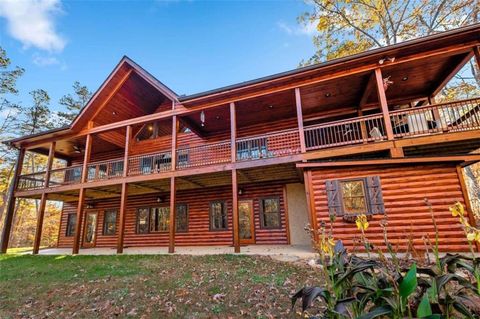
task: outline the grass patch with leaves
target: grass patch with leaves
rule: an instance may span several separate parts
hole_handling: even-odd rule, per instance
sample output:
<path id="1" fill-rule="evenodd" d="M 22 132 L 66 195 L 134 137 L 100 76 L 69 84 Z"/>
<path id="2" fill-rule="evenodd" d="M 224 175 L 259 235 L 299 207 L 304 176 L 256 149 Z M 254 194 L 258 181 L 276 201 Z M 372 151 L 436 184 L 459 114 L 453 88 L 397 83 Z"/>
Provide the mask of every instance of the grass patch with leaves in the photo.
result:
<path id="1" fill-rule="evenodd" d="M 136 318 L 144 317 L 179 318 L 226 318 L 230 317 L 259 318 L 285 317 L 289 314 L 290 302 L 289 297 L 300 285 L 318 283 L 318 272 L 304 265 L 281 262 L 268 257 L 225 255 L 201 256 L 160 255 L 78 256 L 36 256 L 12 254 L 0 255 L 0 318 L 51 317 L 109 318 L 114 316 Z"/>

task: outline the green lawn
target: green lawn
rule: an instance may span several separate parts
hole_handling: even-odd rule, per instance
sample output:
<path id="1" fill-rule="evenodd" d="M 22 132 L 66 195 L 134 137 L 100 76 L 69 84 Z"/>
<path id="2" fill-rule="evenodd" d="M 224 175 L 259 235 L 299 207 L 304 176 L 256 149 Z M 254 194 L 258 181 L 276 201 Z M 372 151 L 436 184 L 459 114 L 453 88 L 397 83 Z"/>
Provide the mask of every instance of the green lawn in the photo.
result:
<path id="1" fill-rule="evenodd" d="M 290 302 L 289 296 L 296 290 L 306 284 L 319 284 L 318 272 L 306 266 L 272 260 L 268 257 L 236 256 L 232 255 L 200 256 L 161 255 L 153 256 L 140 255 L 100 256 L 37 256 L 8 254 L 0 256 L 0 318 L 25 318 L 36 317 L 65 318 L 69 317 L 88 318 L 98 317 L 105 318 L 117 317 L 142 318 L 283 318 L 289 315 Z"/>

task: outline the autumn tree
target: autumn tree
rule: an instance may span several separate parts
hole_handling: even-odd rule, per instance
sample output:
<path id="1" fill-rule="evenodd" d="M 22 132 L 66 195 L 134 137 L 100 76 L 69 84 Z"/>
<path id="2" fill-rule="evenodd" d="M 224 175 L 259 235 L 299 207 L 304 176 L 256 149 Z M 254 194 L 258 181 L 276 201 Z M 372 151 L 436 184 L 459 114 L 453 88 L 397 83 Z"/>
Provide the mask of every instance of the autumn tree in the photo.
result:
<path id="1" fill-rule="evenodd" d="M 77 80 L 73 85 L 74 94 L 66 94 L 59 100 L 59 104 L 65 107 L 66 111 L 59 111 L 58 116 L 60 119 L 60 124 L 64 126 L 70 124 L 74 119 L 79 112 L 87 103 L 92 96 L 92 92 L 85 86 L 80 84 Z"/>

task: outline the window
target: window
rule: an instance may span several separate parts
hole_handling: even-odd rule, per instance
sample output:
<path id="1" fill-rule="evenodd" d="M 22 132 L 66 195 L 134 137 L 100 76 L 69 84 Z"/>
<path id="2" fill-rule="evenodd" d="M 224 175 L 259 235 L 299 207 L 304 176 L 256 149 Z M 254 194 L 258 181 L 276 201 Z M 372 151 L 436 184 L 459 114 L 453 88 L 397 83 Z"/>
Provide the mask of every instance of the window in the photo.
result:
<path id="1" fill-rule="evenodd" d="M 115 235 L 116 231 L 116 229 L 117 211 L 113 210 L 109 210 L 111 211 L 105 211 L 104 216 L 104 220 L 103 235 Z"/>
<path id="2" fill-rule="evenodd" d="M 67 220 L 66 235 L 67 236 L 73 236 L 75 235 L 76 219 L 76 214 L 68 214 Z"/>
<path id="3" fill-rule="evenodd" d="M 227 219 L 227 211 L 226 202 L 222 201 L 217 201 L 213 202 L 210 202 L 210 229 L 213 230 L 225 230 L 228 228 Z"/>
<path id="4" fill-rule="evenodd" d="M 261 226 L 263 228 L 281 228 L 280 205 L 279 198 L 266 198 L 260 200 Z"/>
<path id="5" fill-rule="evenodd" d="M 150 213 L 150 223 L 149 228 L 150 232 L 167 232 L 169 229 L 169 214 L 170 210 L 169 207 L 157 207 L 155 208 L 151 208 Z"/>
<path id="6" fill-rule="evenodd" d="M 176 209 L 176 231 L 179 232 L 187 232 L 188 230 L 188 205 L 184 204 L 177 204 Z"/>
<path id="7" fill-rule="evenodd" d="M 148 222 L 149 214 L 149 209 L 147 208 L 141 208 L 137 210 L 137 233 L 141 234 L 144 233 L 148 233 L 149 231 L 149 220 Z"/>
<path id="8" fill-rule="evenodd" d="M 327 180 L 325 185 L 327 194 L 329 212 L 331 215 L 342 216 L 355 216 L 361 214 L 384 214 L 384 207 L 383 198 L 381 190 L 380 176 L 369 176 L 369 177 L 341 180 Z"/>
<path id="9" fill-rule="evenodd" d="M 367 207 L 367 201 L 365 189 L 365 183 L 363 179 L 358 180 L 343 181 L 340 183 L 341 189 L 342 200 L 343 208 L 343 212 L 346 214 L 352 214 L 356 215 L 361 214 L 366 214 L 368 210 Z"/>
<path id="10" fill-rule="evenodd" d="M 137 233 L 146 233 L 167 232 L 169 231 L 170 209 L 167 205 L 166 207 L 162 207 L 142 208 L 137 210 Z M 176 231 L 181 232 L 188 232 L 188 204 L 178 204 L 176 207 Z"/>

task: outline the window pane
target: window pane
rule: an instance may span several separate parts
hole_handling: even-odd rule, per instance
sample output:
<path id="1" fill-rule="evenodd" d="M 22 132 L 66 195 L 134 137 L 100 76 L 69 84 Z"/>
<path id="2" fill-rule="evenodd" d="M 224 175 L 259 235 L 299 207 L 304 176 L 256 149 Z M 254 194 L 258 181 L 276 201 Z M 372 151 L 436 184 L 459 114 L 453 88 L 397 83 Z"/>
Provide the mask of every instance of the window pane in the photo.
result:
<path id="1" fill-rule="evenodd" d="M 362 180 L 357 180 L 355 181 L 345 181 L 341 183 L 342 191 L 342 196 L 345 214 L 361 214 L 367 212 L 367 207 L 366 203 L 364 181 Z"/>
<path id="2" fill-rule="evenodd" d="M 139 209 L 137 212 L 137 232 L 140 233 L 148 233 L 149 228 L 148 221 L 148 214 L 149 210 L 146 208 L 142 208 L 144 209 Z"/>
<path id="3" fill-rule="evenodd" d="M 169 207 L 161 207 L 156 210 L 158 210 L 159 228 L 158 230 L 163 232 L 168 231 L 169 227 Z"/>
<path id="4" fill-rule="evenodd" d="M 104 230 L 104 235 L 115 235 L 116 229 L 116 225 L 117 211 L 105 211 Z"/>
<path id="5" fill-rule="evenodd" d="M 227 229 L 227 222 L 226 209 L 225 202 L 211 202 L 210 205 L 210 213 L 211 225 L 211 229 L 216 230 L 223 229 Z"/>
<path id="6" fill-rule="evenodd" d="M 271 198 L 269 199 L 263 199 L 261 204 L 262 206 L 262 226 L 266 228 L 281 228 L 280 211 L 280 203 L 278 198 Z"/>
<path id="7" fill-rule="evenodd" d="M 66 236 L 73 236 L 75 233 L 76 218 L 76 214 L 69 214 L 67 218 L 67 223 Z"/>
<path id="8" fill-rule="evenodd" d="M 188 208 L 186 204 L 181 204 L 176 206 L 176 231 L 180 232 L 184 232 L 188 230 Z"/>

